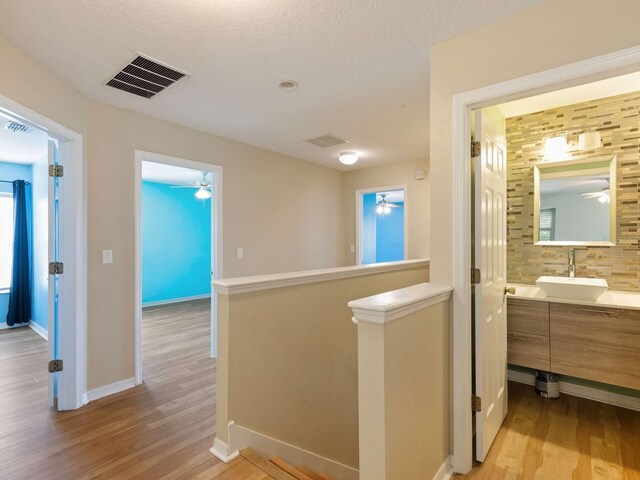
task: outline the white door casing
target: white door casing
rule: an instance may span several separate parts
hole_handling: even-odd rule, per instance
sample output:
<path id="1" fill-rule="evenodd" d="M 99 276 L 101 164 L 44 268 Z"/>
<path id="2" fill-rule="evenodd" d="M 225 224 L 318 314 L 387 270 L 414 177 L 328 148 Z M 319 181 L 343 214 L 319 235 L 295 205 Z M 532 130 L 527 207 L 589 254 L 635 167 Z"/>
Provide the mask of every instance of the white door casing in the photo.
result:
<path id="1" fill-rule="evenodd" d="M 475 140 L 481 143 L 481 155 L 475 158 L 475 266 L 481 270 L 481 282 L 475 286 L 475 357 L 476 394 L 482 399 L 481 412 L 476 413 L 476 460 L 483 461 L 507 413 L 506 298 L 505 292 L 506 282 L 506 149 L 505 120 L 496 107 L 475 112 Z"/>

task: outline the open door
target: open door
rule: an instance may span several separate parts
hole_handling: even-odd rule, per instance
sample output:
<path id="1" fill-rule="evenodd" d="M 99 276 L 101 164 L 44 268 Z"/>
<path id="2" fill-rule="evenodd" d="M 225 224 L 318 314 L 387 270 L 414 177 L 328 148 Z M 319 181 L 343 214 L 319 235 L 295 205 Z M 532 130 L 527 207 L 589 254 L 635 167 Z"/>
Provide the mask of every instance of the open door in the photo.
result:
<path id="1" fill-rule="evenodd" d="M 59 333 L 58 329 L 59 311 L 59 292 L 60 274 L 55 272 L 56 265 L 60 265 L 59 224 L 59 179 L 54 168 L 59 165 L 58 148 L 55 140 L 48 140 L 48 163 L 50 171 L 49 186 L 49 259 L 50 264 L 48 288 L 49 295 L 48 324 L 48 351 L 49 365 L 48 400 L 49 406 L 54 406 L 58 395 L 58 371 L 60 363 L 55 362 L 60 359 L 59 350 Z"/>
<path id="2" fill-rule="evenodd" d="M 476 428 L 476 458 L 479 462 L 484 460 L 507 413 L 507 364 L 506 303 L 506 154 L 505 119 L 495 107 L 475 112 L 475 140 L 480 142 L 480 155 L 475 157 L 475 232 L 475 268 L 480 270 L 479 282 L 475 286 L 475 395 L 481 399 L 481 410 L 475 414 Z"/>

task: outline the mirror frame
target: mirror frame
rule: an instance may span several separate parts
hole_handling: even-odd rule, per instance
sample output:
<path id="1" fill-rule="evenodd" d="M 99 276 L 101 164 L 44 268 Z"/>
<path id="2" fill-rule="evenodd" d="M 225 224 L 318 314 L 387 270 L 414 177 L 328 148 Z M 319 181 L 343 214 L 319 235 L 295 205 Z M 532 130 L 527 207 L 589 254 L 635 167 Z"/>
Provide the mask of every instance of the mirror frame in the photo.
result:
<path id="1" fill-rule="evenodd" d="M 616 246 L 616 235 L 617 217 L 616 213 L 617 185 L 616 175 L 617 169 L 617 158 L 615 154 L 611 156 L 597 157 L 592 157 L 575 160 L 567 160 L 548 162 L 539 162 L 534 165 L 534 197 L 533 234 L 534 245 L 551 246 Z M 603 167 L 597 167 L 593 169 L 583 168 L 591 164 L 610 162 L 609 168 L 610 180 L 610 241 L 569 241 L 557 240 L 551 241 L 539 241 L 540 191 L 540 181 L 544 174 L 545 170 L 554 169 L 560 167 L 580 166 L 579 173 L 584 174 L 600 171 L 601 173 Z M 570 170 L 554 177 L 567 176 L 573 172 Z"/>

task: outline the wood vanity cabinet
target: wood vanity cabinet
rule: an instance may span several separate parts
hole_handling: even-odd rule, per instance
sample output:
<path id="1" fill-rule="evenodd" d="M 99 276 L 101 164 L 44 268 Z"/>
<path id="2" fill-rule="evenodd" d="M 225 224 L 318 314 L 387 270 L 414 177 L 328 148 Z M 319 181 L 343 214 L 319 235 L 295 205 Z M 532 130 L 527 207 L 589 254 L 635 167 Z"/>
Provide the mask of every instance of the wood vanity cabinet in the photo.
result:
<path id="1" fill-rule="evenodd" d="M 507 298 L 507 361 L 511 364 L 547 371 L 551 371 L 550 362 L 550 348 L 549 303 L 512 298 Z"/>
<path id="2" fill-rule="evenodd" d="M 507 363 L 640 390 L 640 311 L 636 310 L 538 301 L 515 298 L 507 298 Z"/>
<path id="3" fill-rule="evenodd" d="M 635 310 L 570 304 L 550 303 L 551 368 L 554 372 L 600 382 L 636 389 L 640 389 L 640 311 Z"/>

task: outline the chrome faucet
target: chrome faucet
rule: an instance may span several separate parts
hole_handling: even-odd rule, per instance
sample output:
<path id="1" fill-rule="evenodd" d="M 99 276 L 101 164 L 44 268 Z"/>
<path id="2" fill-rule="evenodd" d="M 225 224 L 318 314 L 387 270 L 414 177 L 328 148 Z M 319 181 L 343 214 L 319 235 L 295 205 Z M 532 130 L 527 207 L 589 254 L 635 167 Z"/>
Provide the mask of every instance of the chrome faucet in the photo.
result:
<path id="1" fill-rule="evenodd" d="M 575 277 L 575 249 L 571 248 L 568 251 L 568 275 L 571 279 Z"/>

